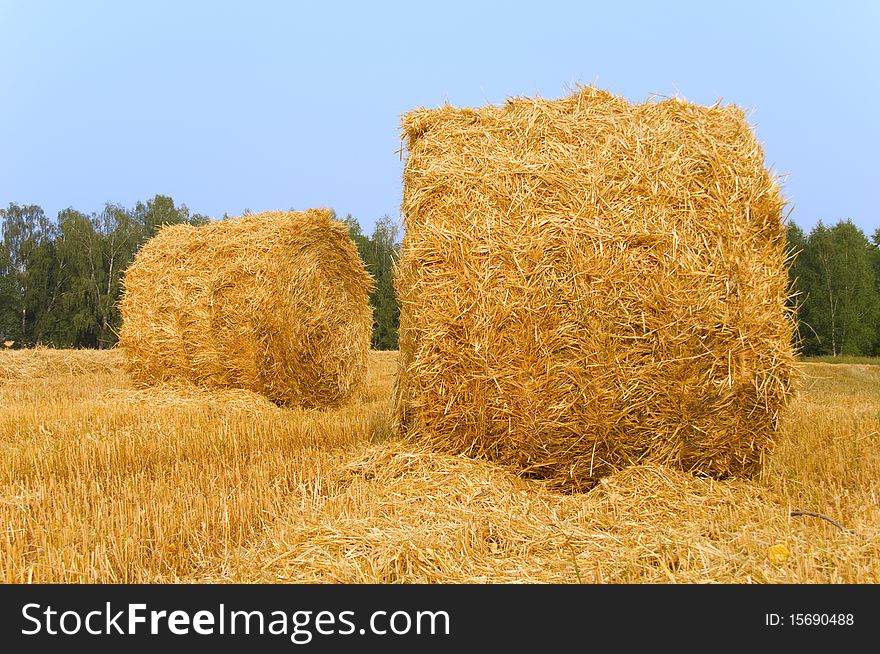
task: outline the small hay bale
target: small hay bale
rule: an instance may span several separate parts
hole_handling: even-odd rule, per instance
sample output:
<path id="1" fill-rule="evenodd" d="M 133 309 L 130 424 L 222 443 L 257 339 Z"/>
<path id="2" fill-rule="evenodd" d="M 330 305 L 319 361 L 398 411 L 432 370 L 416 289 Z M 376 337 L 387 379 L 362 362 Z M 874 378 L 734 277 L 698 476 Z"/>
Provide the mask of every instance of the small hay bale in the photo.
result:
<path id="1" fill-rule="evenodd" d="M 401 304 L 400 333 L 401 370 L 396 387 L 396 416 L 403 431 L 445 451 L 487 458 L 571 489 L 587 489 L 603 476 L 635 463 L 658 463 L 720 478 L 753 475 L 772 442 L 789 388 L 793 365 L 792 322 L 786 308 L 784 201 L 743 112 L 734 106 L 702 107 L 676 99 L 636 105 L 588 86 L 559 101 L 527 98 L 511 99 L 502 107 L 417 109 L 402 118 L 407 150 L 402 207 L 405 231 L 396 284 Z"/>
<path id="2" fill-rule="evenodd" d="M 270 212 L 210 223 L 200 227 L 181 225 L 165 227 L 140 250 L 124 277 L 124 293 L 120 306 L 122 321 L 119 344 L 124 354 L 125 370 L 139 386 L 187 382 L 206 387 L 243 389 L 261 393 L 276 403 L 309 407 L 334 406 L 347 399 L 365 380 L 373 316 L 368 297 L 373 284 L 343 223 L 333 221 L 327 209 L 301 212 Z"/>

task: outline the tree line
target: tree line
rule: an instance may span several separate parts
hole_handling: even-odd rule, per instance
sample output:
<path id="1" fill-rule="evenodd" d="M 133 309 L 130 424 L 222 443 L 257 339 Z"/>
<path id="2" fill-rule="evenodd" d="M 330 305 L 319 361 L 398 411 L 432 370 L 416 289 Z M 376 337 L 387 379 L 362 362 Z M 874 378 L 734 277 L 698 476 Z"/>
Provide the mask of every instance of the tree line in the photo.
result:
<path id="1" fill-rule="evenodd" d="M 820 222 L 807 234 L 792 221 L 787 228 L 788 248 L 793 257 L 789 267 L 789 277 L 792 294 L 790 305 L 796 313 L 798 338 L 801 352 L 807 356 L 831 355 L 880 356 L 880 228 L 875 230 L 870 239 L 849 219 L 829 227 Z"/>
<path id="2" fill-rule="evenodd" d="M 139 202 L 131 209 L 115 204 L 107 204 L 98 212 L 88 214 L 69 208 L 59 212 L 56 219 L 48 218 L 40 206 L 11 203 L 0 211 L 0 346 L 29 347 L 39 344 L 62 348 L 106 348 L 115 345 L 121 321 L 118 309 L 124 272 L 141 246 L 164 225 L 184 224 L 201 225 L 211 220 L 206 216 L 190 212 L 186 205 L 177 205 L 170 196 L 157 195 L 145 203 Z M 364 236 L 356 219 L 349 215 L 344 220 L 366 266 L 376 280 L 376 287 L 370 298 L 375 314 L 372 346 L 377 349 L 393 349 L 397 347 L 398 308 L 392 285 L 392 267 L 399 253 L 398 228 L 387 215 L 378 221 L 372 236 Z"/>
<path id="3" fill-rule="evenodd" d="M 106 348 L 115 344 L 120 323 L 118 307 L 124 272 L 140 246 L 164 225 L 180 224 L 203 225 L 210 219 L 176 203 L 170 197 L 158 195 L 145 203 L 138 202 L 132 210 L 116 204 L 107 204 L 98 212 L 87 214 L 68 208 L 50 220 L 39 206 L 11 204 L 0 212 L 2 239 L 0 243 L 0 342 L 22 347 L 44 344 L 55 347 Z M 790 305 L 797 318 L 797 342 L 804 356 L 880 355 L 880 227 L 869 237 L 848 219 L 829 227 L 820 222 L 807 234 L 792 221 L 787 226 L 789 259 Z M 378 220 L 371 235 L 365 235 L 357 219 L 349 214 L 342 219 L 376 285 L 369 299 L 374 310 L 373 349 L 396 349 L 400 310 L 393 288 L 393 270 L 400 253 L 399 228 L 387 215 Z"/>
<path id="4" fill-rule="evenodd" d="M 162 225 L 183 223 L 204 224 L 209 218 L 198 214 L 191 214 L 185 205 L 176 206 L 170 197 L 156 196 L 145 204 L 139 201 L 133 209 L 107 203 L 100 212 L 86 214 L 71 208 L 60 211 L 56 219 L 48 218 L 40 206 L 11 204 L 0 212 L 2 223 L 2 243 L 0 247 L 0 339 L 24 347 L 42 344 L 57 347 L 79 347 L 104 348 L 114 344 L 120 323 L 118 308 L 122 277 L 140 245 L 155 234 Z"/>

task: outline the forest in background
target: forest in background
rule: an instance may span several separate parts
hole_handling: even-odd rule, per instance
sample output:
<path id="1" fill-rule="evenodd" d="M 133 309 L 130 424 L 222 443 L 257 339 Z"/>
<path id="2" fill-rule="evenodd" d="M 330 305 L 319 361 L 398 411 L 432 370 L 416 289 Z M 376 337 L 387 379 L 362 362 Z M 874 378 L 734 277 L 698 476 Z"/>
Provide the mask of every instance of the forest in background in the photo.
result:
<path id="1" fill-rule="evenodd" d="M 60 212 L 55 220 L 48 218 L 40 206 L 11 204 L 0 210 L 2 237 L 0 244 L 0 342 L 16 347 L 29 347 L 40 344 L 60 348 L 107 348 L 115 344 L 121 321 L 118 308 L 124 272 L 140 247 L 164 225 L 184 224 L 200 225 L 210 221 L 209 217 L 190 211 L 185 204 L 177 205 L 170 196 L 157 195 L 145 203 L 138 202 L 132 210 L 116 204 L 106 204 L 100 212 L 88 214 L 69 208 Z M 396 349 L 399 312 L 392 284 L 392 266 L 399 252 L 398 227 L 387 215 L 378 220 L 371 236 L 364 235 L 357 220 L 349 215 L 343 219 L 367 269 L 377 281 L 370 300 L 374 310 L 373 349 Z"/>
<path id="2" fill-rule="evenodd" d="M 211 220 L 166 196 L 158 195 L 129 209 L 117 204 L 106 204 L 101 211 L 87 214 L 68 207 L 51 220 L 38 205 L 10 204 L 0 211 L 3 238 L 0 242 L 0 342 L 26 348 L 39 344 L 62 348 L 106 348 L 115 344 L 120 321 L 118 306 L 124 273 L 140 246 L 164 225 L 187 223 L 197 226 Z M 848 219 L 829 227 L 820 221 L 808 234 L 793 222 L 788 223 L 789 274 L 791 291 L 790 306 L 797 316 L 797 340 L 801 353 L 807 356 L 880 356 L 880 227 L 869 237 Z M 346 224 L 368 271 L 377 282 L 369 300 L 374 308 L 373 349 L 397 349 L 399 309 L 393 286 L 393 267 L 400 253 L 399 226 L 387 215 L 378 220 L 371 235 L 364 234 L 358 220 L 350 214 L 340 219 Z"/>

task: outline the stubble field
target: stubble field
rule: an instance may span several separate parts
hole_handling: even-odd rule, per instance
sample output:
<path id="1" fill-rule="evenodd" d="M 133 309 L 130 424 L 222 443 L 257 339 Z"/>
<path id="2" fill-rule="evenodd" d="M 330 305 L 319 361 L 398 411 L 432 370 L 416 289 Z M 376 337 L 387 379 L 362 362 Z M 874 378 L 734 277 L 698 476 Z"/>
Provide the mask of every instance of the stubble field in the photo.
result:
<path id="1" fill-rule="evenodd" d="M 367 389 L 343 408 L 327 411 L 283 409 L 247 391 L 134 390 L 121 369 L 119 352 L 37 350 L 0 352 L 0 582 L 331 582 L 744 583 L 878 583 L 880 574 L 880 365 L 799 363 L 797 391 L 785 415 L 783 431 L 758 480 L 711 481 L 658 466 L 638 466 L 614 474 L 588 493 L 565 496 L 489 463 L 433 453 L 396 439 L 391 426 L 391 396 L 397 353 L 373 352 Z M 791 515 L 792 510 L 825 515 Z"/>

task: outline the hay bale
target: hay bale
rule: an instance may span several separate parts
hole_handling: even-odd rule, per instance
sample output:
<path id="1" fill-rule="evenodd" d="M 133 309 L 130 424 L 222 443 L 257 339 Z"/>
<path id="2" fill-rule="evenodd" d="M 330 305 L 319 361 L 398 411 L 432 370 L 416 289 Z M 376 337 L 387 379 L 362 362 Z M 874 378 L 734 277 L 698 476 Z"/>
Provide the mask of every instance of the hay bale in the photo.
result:
<path id="1" fill-rule="evenodd" d="M 215 222 L 199 227 L 180 225 L 166 227 L 142 247 L 125 275 L 120 311 L 123 319 L 119 343 L 124 354 L 126 371 L 139 386 L 190 381 L 203 387 L 238 388 L 259 392 L 280 404 L 319 407 L 336 405 L 348 397 L 365 379 L 373 318 L 368 299 L 373 284 L 344 225 L 332 220 L 327 209 L 301 212 L 272 212 Z"/>
<path id="2" fill-rule="evenodd" d="M 591 87 L 560 100 L 510 99 L 503 107 L 418 109 L 404 116 L 402 123 L 408 154 L 404 175 L 404 241 L 396 283 L 401 304 L 400 333 L 401 369 L 395 393 L 397 418 L 404 431 L 442 450 L 490 459 L 571 488 L 590 488 L 600 478 L 630 464 L 654 462 L 720 478 L 755 474 L 776 430 L 792 370 L 792 324 L 786 309 L 784 201 L 743 112 L 734 106 L 701 107 L 677 99 L 636 105 Z"/>

